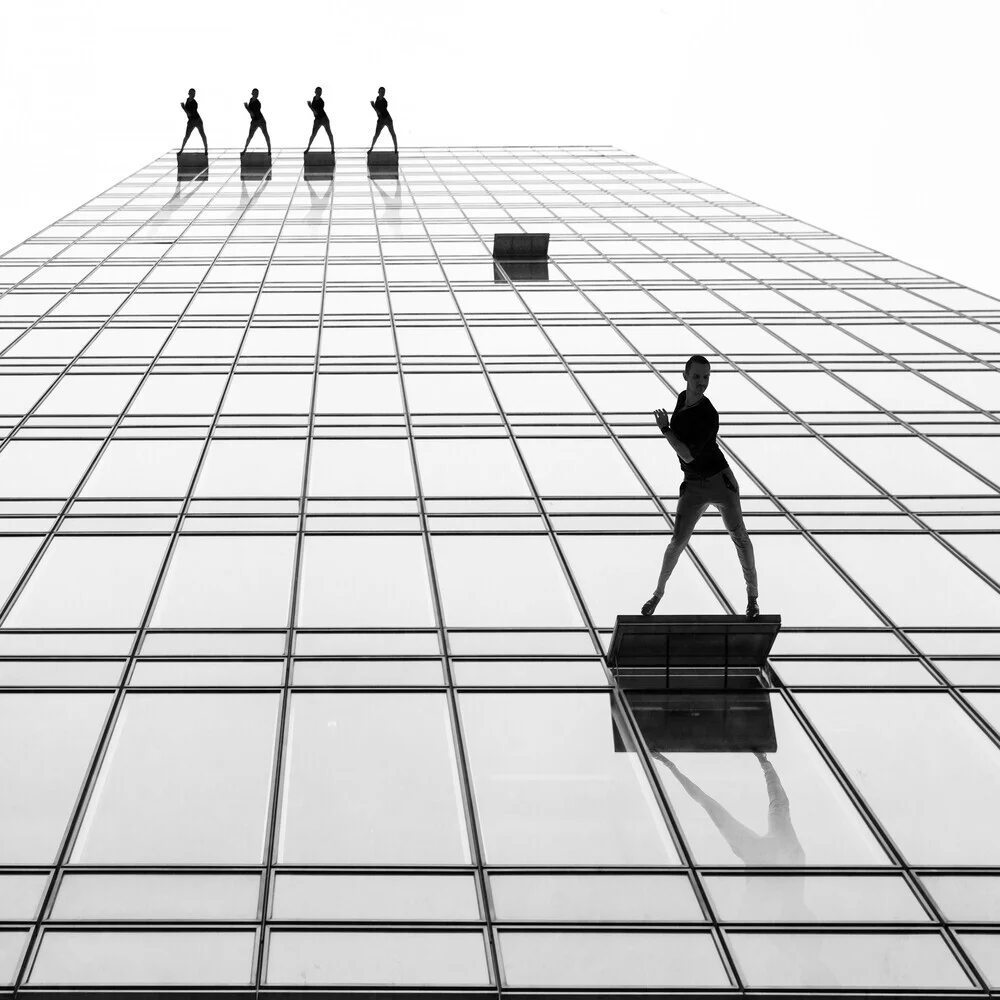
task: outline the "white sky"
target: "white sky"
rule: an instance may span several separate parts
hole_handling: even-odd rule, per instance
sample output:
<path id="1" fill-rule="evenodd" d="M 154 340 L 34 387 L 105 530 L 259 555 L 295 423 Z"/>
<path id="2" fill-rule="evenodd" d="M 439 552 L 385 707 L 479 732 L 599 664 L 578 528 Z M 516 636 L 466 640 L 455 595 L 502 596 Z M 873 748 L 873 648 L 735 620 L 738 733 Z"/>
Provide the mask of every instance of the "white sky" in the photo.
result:
<path id="1" fill-rule="evenodd" d="M 141 0 L 7 0 L 0 9 L 0 74 L 4 111 L 4 145 L 0 163 L 0 250 L 5 250 L 181 141 L 185 120 L 178 103 L 196 86 L 210 146 L 242 146 L 248 120 L 241 104 L 257 86 L 275 147 L 303 148 L 312 118 L 304 102 L 322 84 L 338 146 L 367 146 L 375 119 L 368 102 L 384 84 L 401 145 L 608 143 L 655 160 L 984 291 L 1000 293 L 1000 251 L 992 233 L 1000 228 L 995 70 L 1000 7 L 996 0 L 511 0 L 495 4 L 472 0 L 284 0 L 166 4 Z"/>

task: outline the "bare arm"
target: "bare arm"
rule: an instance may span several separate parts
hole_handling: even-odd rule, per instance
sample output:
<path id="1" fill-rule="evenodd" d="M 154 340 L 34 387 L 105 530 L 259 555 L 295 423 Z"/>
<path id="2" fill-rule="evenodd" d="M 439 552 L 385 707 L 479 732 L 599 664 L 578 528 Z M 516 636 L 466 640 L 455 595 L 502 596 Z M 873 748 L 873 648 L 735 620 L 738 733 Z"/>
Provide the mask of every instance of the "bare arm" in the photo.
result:
<path id="1" fill-rule="evenodd" d="M 682 462 L 689 463 L 694 459 L 689 447 L 677 437 L 669 428 L 669 415 L 666 410 L 660 409 L 653 412 L 657 424 L 668 443 L 674 450 Z"/>

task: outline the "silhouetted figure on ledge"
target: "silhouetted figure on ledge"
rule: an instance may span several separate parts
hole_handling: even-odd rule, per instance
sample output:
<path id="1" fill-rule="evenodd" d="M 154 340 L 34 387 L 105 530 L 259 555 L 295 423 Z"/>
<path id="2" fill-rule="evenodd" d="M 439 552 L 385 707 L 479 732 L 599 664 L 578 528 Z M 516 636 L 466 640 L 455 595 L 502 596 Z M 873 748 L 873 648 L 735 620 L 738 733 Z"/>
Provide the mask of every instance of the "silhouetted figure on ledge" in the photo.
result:
<path id="1" fill-rule="evenodd" d="M 378 116 L 376 128 L 368 153 L 372 152 L 376 141 L 382 130 L 386 128 L 392 138 L 394 145 L 394 150 L 398 155 L 398 145 L 393 126 L 393 121 L 388 112 L 384 86 L 378 89 L 378 97 L 370 103 Z"/>
<path id="2" fill-rule="evenodd" d="M 747 589 L 747 619 L 759 617 L 757 579 L 753 547 L 744 523 L 737 482 L 716 440 L 719 424 L 719 414 L 705 395 L 710 375 L 710 363 L 700 354 L 689 357 L 683 371 L 687 388 L 679 394 L 672 416 L 662 409 L 654 411 L 656 423 L 678 456 L 684 477 L 680 490 L 672 537 L 666 549 L 654 595 L 642 606 L 641 615 L 652 615 L 664 592 L 665 586 L 699 519 L 711 503 L 717 507 L 737 550 Z"/>
<path id="3" fill-rule="evenodd" d="M 311 134 L 305 152 L 308 152 L 320 128 L 324 128 L 329 138 L 331 147 L 331 153 L 335 152 L 333 138 L 329 119 L 325 111 L 325 103 L 321 97 L 322 87 L 316 87 L 314 98 L 306 104 L 312 111 L 314 115 L 314 120 Z"/>
<path id="4" fill-rule="evenodd" d="M 249 103 L 245 101 L 244 105 L 251 117 L 251 123 L 243 153 L 245 153 L 253 136 L 259 128 L 262 132 L 266 142 L 268 155 L 271 155 L 271 145 L 265 119 L 261 111 L 261 104 L 258 98 L 259 89 L 253 88 Z"/>
<path id="5" fill-rule="evenodd" d="M 188 118 L 185 135 L 180 149 L 181 153 L 193 131 L 197 130 L 203 141 L 206 157 L 208 153 L 207 140 L 202 119 L 198 111 L 198 104 L 194 97 L 196 92 L 194 88 L 188 90 L 188 97 L 186 101 L 181 103 L 181 107 L 186 113 Z"/>

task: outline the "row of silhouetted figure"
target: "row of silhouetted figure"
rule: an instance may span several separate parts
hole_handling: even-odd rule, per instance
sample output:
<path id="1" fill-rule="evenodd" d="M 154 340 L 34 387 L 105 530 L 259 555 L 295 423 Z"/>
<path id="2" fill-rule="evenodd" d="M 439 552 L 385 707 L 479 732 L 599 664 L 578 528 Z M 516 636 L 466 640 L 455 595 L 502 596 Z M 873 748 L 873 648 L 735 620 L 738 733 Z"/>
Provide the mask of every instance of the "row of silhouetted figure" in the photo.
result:
<path id="1" fill-rule="evenodd" d="M 313 115 L 312 131 L 305 152 L 309 151 L 320 129 L 324 129 L 329 139 L 332 153 L 334 152 L 334 142 L 329 118 L 326 112 L 321 87 L 316 87 L 313 98 L 306 102 Z M 249 102 L 244 102 L 244 107 L 250 116 L 250 126 L 243 152 L 246 152 L 255 133 L 259 130 L 266 143 L 269 156 L 271 152 L 271 143 L 257 88 L 253 88 Z M 371 152 L 381 132 L 386 128 L 393 141 L 394 151 L 398 152 L 398 145 L 391 115 L 388 110 L 384 87 L 379 87 L 376 99 L 369 102 L 377 116 L 376 127 L 369 151 Z M 187 100 L 180 103 L 188 118 L 185 135 L 181 147 L 181 152 L 194 131 L 198 132 L 203 142 L 206 156 L 209 150 L 203 121 L 200 115 L 195 97 L 196 92 L 193 88 L 188 91 Z"/>

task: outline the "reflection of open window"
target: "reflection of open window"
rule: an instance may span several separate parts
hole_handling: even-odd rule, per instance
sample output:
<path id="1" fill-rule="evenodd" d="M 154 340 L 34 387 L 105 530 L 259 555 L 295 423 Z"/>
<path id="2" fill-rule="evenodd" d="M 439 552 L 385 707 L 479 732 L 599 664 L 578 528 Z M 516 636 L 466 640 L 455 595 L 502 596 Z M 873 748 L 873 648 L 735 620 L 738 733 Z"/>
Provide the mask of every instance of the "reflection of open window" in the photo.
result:
<path id="1" fill-rule="evenodd" d="M 718 615 L 688 616 L 619 616 L 608 659 L 646 744 L 651 752 L 774 752 L 777 748 L 770 698 L 762 686 L 762 674 L 767 671 L 766 658 L 781 625 L 778 616 L 764 616 L 753 621 Z M 626 749 L 616 741 L 616 750 Z"/>

